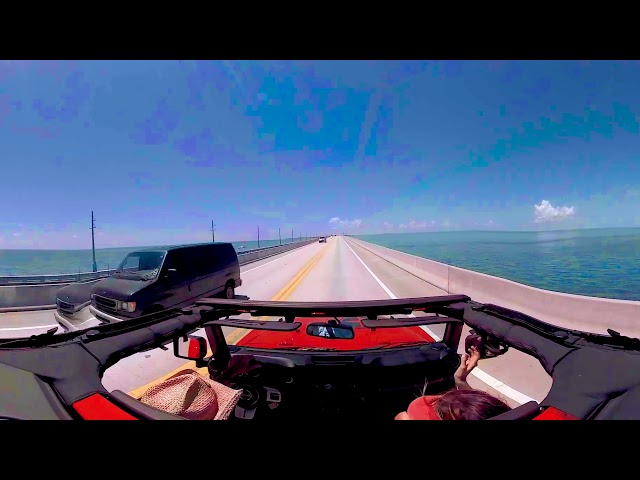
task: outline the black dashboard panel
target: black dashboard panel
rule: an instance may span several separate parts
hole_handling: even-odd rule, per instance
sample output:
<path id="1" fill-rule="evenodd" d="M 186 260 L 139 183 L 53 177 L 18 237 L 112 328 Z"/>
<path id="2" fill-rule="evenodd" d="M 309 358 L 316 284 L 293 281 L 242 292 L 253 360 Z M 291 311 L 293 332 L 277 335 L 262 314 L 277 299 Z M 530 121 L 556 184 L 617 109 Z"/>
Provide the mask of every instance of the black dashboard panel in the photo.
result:
<path id="1" fill-rule="evenodd" d="M 0 388 L 0 418 L 4 419 L 25 420 L 71 420 L 72 418 L 66 410 L 50 386 L 41 380 L 33 373 L 4 364 L 0 364 L 0 383 L 4 388 Z"/>

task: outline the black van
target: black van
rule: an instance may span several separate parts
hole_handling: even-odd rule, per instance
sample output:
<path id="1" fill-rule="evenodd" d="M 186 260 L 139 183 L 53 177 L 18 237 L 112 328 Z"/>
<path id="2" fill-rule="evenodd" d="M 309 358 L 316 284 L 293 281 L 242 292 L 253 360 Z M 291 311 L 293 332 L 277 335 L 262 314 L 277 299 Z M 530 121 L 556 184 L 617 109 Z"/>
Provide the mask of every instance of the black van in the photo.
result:
<path id="1" fill-rule="evenodd" d="M 109 321 L 119 321 L 158 312 L 170 308 L 182 307 L 192 304 L 200 298 L 221 294 L 226 298 L 234 298 L 236 288 L 242 285 L 238 258 L 232 243 L 211 243 L 209 244 L 184 246 L 136 251 L 128 254 L 123 261 L 115 274 L 96 283 L 92 289 L 90 310 L 96 317 Z"/>

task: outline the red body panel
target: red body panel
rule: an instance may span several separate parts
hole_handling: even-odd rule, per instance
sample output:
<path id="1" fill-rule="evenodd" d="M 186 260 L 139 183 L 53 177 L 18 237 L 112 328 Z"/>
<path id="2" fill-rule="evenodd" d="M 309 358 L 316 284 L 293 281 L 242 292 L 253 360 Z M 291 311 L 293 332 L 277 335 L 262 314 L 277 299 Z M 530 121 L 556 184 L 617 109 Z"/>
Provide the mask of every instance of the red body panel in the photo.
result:
<path id="1" fill-rule="evenodd" d="M 94 394 L 72 404 L 73 407 L 83 419 L 88 420 L 138 420 L 99 394 Z"/>
<path id="2" fill-rule="evenodd" d="M 348 351 L 371 347 L 392 347 L 409 342 L 434 342 L 435 340 L 420 327 L 381 328 L 373 329 L 367 328 L 362 325 L 359 317 L 342 318 L 341 323 L 351 325 L 354 329 L 354 339 L 332 339 L 313 336 L 306 334 L 306 328 L 309 323 L 320 322 L 326 322 L 328 318 L 296 318 L 302 325 L 298 330 L 291 332 L 284 332 L 260 330 L 252 330 L 236 344 L 241 346 L 267 349 L 301 347 L 312 347 L 331 348 Z"/>
<path id="3" fill-rule="evenodd" d="M 190 339 L 189 346 L 188 356 L 191 358 L 200 358 L 201 351 L 200 344 L 197 340 L 193 339 Z"/>
<path id="4" fill-rule="evenodd" d="M 554 407 L 549 407 L 536 417 L 532 420 L 577 420 L 578 418 L 574 416 L 560 410 Z"/>

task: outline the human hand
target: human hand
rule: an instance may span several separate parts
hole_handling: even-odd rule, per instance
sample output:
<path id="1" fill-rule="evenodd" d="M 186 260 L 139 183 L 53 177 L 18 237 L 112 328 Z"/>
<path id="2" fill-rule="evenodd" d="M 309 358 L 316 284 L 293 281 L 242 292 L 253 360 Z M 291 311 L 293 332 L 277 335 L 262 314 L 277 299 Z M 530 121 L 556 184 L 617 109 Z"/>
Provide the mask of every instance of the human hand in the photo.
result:
<path id="1" fill-rule="evenodd" d="M 456 383 L 461 382 L 465 382 L 466 384 L 466 379 L 469 373 L 476 367 L 481 355 L 479 351 L 474 345 L 470 347 L 471 354 L 469 355 L 465 353 L 461 357 L 461 363 L 454 375 L 454 379 Z"/>

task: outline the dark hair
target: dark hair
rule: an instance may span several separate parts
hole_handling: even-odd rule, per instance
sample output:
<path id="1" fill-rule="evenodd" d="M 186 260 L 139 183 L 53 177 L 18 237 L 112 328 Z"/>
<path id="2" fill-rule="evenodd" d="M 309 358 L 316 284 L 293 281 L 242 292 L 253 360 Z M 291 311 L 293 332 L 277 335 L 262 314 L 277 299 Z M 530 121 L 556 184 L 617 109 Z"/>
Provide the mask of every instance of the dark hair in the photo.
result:
<path id="1" fill-rule="evenodd" d="M 483 420 L 493 417 L 510 410 L 510 407 L 503 401 L 481 390 L 452 390 L 443 394 L 437 401 L 435 406 L 438 416 L 444 420 Z"/>

